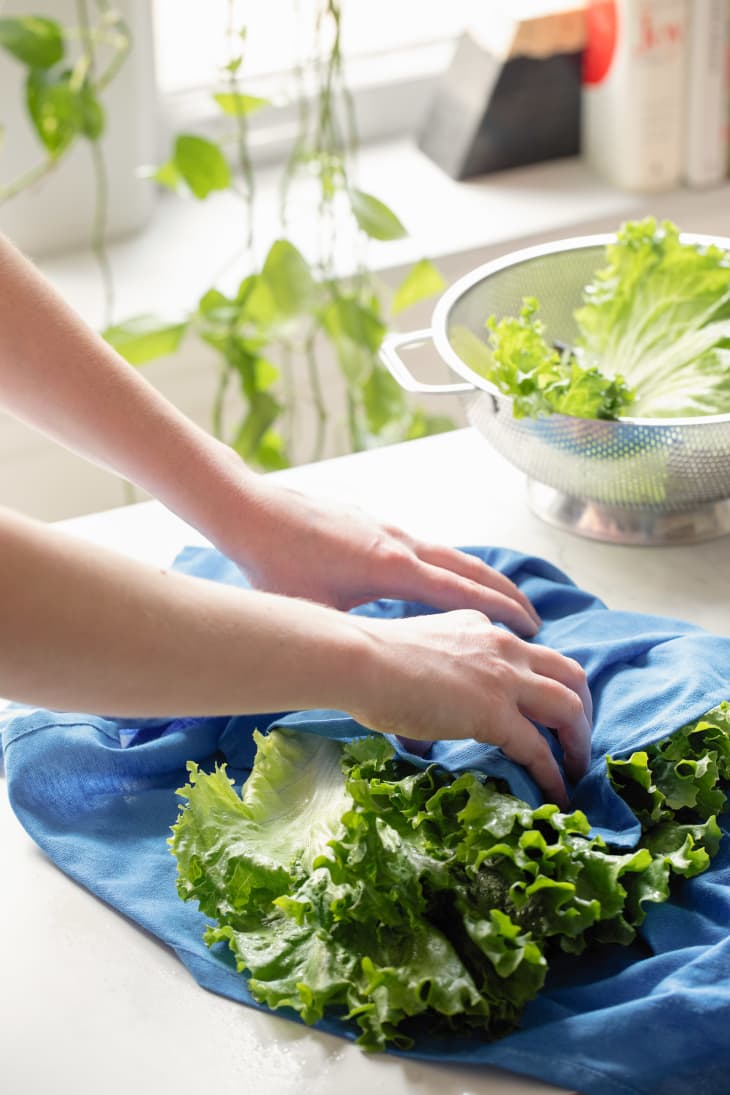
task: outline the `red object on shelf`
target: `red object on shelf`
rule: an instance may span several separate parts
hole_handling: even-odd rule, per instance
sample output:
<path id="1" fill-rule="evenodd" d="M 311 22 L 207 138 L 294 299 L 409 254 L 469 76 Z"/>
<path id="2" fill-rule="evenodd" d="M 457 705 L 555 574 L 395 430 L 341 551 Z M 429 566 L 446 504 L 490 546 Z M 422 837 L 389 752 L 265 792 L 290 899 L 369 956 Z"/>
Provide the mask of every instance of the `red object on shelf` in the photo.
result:
<path id="1" fill-rule="evenodd" d="M 583 83 L 592 85 L 601 83 L 608 73 L 615 54 L 618 35 L 618 16 L 616 0 L 599 0 L 599 2 L 589 4 L 586 10 L 586 45 L 583 52 Z"/>

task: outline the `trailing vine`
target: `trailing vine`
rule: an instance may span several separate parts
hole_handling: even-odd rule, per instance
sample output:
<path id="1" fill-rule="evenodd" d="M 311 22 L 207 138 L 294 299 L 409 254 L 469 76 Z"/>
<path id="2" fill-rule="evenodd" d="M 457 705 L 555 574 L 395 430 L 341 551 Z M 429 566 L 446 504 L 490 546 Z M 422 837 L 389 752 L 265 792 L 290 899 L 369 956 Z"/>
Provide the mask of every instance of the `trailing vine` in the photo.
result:
<path id="1" fill-rule="evenodd" d="M 241 203 L 239 258 L 248 271 L 233 293 L 224 293 L 216 283 L 205 289 L 194 307 L 173 323 L 147 314 L 112 325 L 113 286 L 106 244 L 107 174 L 99 142 L 107 124 L 101 98 L 130 50 L 130 31 L 107 0 L 75 0 L 78 27 L 65 27 L 46 17 L 0 19 L 0 47 L 26 67 L 26 99 L 30 120 L 41 144 L 44 159 L 19 178 L 0 186 L 0 202 L 13 197 L 55 170 L 79 138 L 91 143 L 96 198 L 90 237 L 105 289 L 105 337 L 133 364 L 140 365 L 178 351 L 184 339 L 199 338 L 218 354 L 218 378 L 211 409 L 211 429 L 249 462 L 265 470 L 321 459 L 333 430 L 340 428 L 332 405 L 343 405 L 349 448 L 355 450 L 451 428 L 451 422 L 409 405 L 400 387 L 378 363 L 378 351 L 387 326 L 399 310 L 442 289 L 442 277 L 427 259 L 417 262 L 395 294 L 387 294 L 367 266 L 367 241 L 401 239 L 407 232 L 398 218 L 382 201 L 358 188 L 353 178 L 358 142 L 353 102 L 346 82 L 342 46 L 343 0 L 318 0 L 314 21 L 295 70 L 298 132 L 281 174 L 280 235 L 259 259 L 256 233 L 256 176 L 250 150 L 249 117 L 272 106 L 265 98 L 249 93 L 245 86 L 246 28 L 236 26 L 235 3 L 229 0 L 222 36 L 227 52 L 213 99 L 228 129 L 218 142 L 198 133 L 179 133 L 168 158 L 151 176 L 161 186 L 200 202 L 219 192 L 231 192 Z M 317 224 L 315 250 L 297 247 L 292 206 L 303 188 L 317 191 L 309 221 Z M 335 397 L 321 374 L 324 358 L 336 360 L 340 379 Z M 338 269 L 338 247 L 344 232 L 353 261 L 345 277 Z M 299 0 L 292 0 L 295 16 L 302 27 Z"/>
<path id="2" fill-rule="evenodd" d="M 356 450 L 452 428 L 450 420 L 410 406 L 399 386 L 379 364 L 378 351 L 391 317 L 406 306 L 441 290 L 444 281 L 426 258 L 416 264 L 384 310 L 385 291 L 367 267 L 367 240 L 395 240 L 407 234 L 400 220 L 383 202 L 357 188 L 353 180 L 353 162 L 358 143 L 353 102 L 346 82 L 342 46 L 343 0 L 318 0 L 309 48 L 304 44 L 295 71 L 299 129 L 281 176 L 280 235 L 257 263 L 255 175 L 249 149 L 249 118 L 270 106 L 266 99 L 244 92 L 246 30 L 235 26 L 233 1 L 229 0 L 226 33 L 229 54 L 221 69 L 223 89 L 212 96 L 230 123 L 230 130 L 219 142 L 191 132 L 176 135 L 168 160 L 157 168 L 153 176 L 159 184 L 193 199 L 204 200 L 212 193 L 229 190 L 242 200 L 242 253 L 250 270 L 233 293 L 224 294 L 215 284 L 202 293 L 196 308 L 177 323 L 166 323 L 149 316 L 135 317 L 106 331 L 106 336 L 130 361 L 140 365 L 178 349 L 183 338 L 198 337 L 217 351 L 220 376 L 212 408 L 212 428 L 247 461 L 267 471 L 322 457 L 332 431 L 340 426 L 333 411 L 333 395 L 322 375 L 322 361 L 334 355 L 340 374 L 340 402 L 344 404 L 349 449 Z M 312 218 L 318 227 L 316 253 L 305 255 L 295 242 L 291 206 L 301 184 L 314 184 L 317 192 Z M 344 278 L 337 270 L 337 241 L 344 231 L 352 245 L 354 266 Z M 227 422 L 228 397 L 236 384 L 244 411 L 233 423 Z M 297 0 L 292 0 L 295 18 L 302 24 Z M 301 426 L 302 404 L 310 420 Z"/>
<path id="3" fill-rule="evenodd" d="M 95 201 L 90 230 L 90 242 L 98 263 L 104 291 L 105 313 L 109 322 L 113 312 L 113 279 L 106 244 L 108 181 L 101 143 L 107 120 L 101 98 L 125 62 L 131 46 L 130 32 L 120 13 L 105 0 L 94 0 L 93 15 L 88 0 L 75 0 L 77 26 L 64 26 L 56 20 L 40 16 L 0 18 L 0 49 L 25 68 L 25 98 L 29 120 L 40 146 L 40 157 L 37 163 L 8 182 L 0 183 L 0 204 L 10 200 L 39 183 L 57 169 L 78 141 L 84 138 L 90 145 L 95 186 Z"/>

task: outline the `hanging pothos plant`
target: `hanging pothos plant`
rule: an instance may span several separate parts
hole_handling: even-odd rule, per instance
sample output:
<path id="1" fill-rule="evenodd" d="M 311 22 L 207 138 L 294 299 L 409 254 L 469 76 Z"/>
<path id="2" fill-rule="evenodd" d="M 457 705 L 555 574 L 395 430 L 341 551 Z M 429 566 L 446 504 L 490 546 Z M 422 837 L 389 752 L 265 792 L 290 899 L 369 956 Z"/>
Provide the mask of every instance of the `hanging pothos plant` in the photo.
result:
<path id="1" fill-rule="evenodd" d="M 335 415 L 331 395 L 324 390 L 320 364 L 329 346 L 338 365 L 342 391 L 335 405 L 344 404 L 349 446 L 352 451 L 450 429 L 451 421 L 408 404 L 400 387 L 380 365 L 376 354 L 393 315 L 444 287 L 440 273 L 426 258 L 415 264 L 395 293 L 386 294 L 366 263 L 367 241 L 400 239 L 407 233 L 397 216 L 382 201 L 355 186 L 352 166 L 357 145 L 353 106 L 346 84 L 341 46 L 342 0 L 319 0 L 312 30 L 312 48 L 298 66 L 299 131 L 282 171 L 281 234 L 257 263 L 255 174 L 249 153 L 248 124 L 251 113 L 268 109 L 268 101 L 243 91 L 246 34 L 235 26 L 233 0 L 229 0 L 227 34 L 229 57 L 213 99 L 229 129 L 220 141 L 187 132 L 175 137 L 169 159 L 150 174 L 158 184 L 198 201 L 223 190 L 236 194 L 242 203 L 241 244 L 246 274 L 233 293 L 225 294 L 215 284 L 205 290 L 194 308 L 174 323 L 146 314 L 106 327 L 105 338 L 136 366 L 176 352 L 184 340 L 197 337 L 217 351 L 220 374 L 211 414 L 212 430 L 247 461 L 267 471 L 323 456 Z M 99 97 L 129 49 L 129 36 L 118 14 L 103 0 L 95 0 L 98 25 L 91 24 L 85 0 L 78 0 L 79 30 L 74 33 L 45 18 L 0 19 L 0 45 L 28 67 L 27 100 L 31 120 L 46 151 L 46 162 L 33 176 L 6 189 L 5 198 L 52 169 L 78 136 L 93 142 L 98 198 L 93 241 L 107 284 L 107 304 L 111 304 L 111 284 L 104 246 L 104 174 L 98 143 L 105 124 Z M 315 189 L 316 250 L 306 256 L 290 238 L 292 195 L 304 180 Z M 336 269 L 336 236 L 351 230 L 355 265 L 344 279 Z M 76 36 L 82 51 L 73 66 L 66 61 L 65 42 Z M 298 427 L 297 409 L 302 401 L 313 411 L 304 431 Z M 114 55 L 101 72 L 96 51 L 112 47 Z M 237 388 L 238 400 L 227 398 Z"/>
<path id="2" fill-rule="evenodd" d="M 97 259 L 104 289 L 106 315 L 110 317 L 113 306 L 113 284 L 106 246 L 106 219 L 107 175 L 100 142 L 107 126 L 102 96 L 116 76 L 127 57 L 131 44 L 130 32 L 120 12 L 106 0 L 75 0 L 77 26 L 65 26 L 56 20 L 42 16 L 0 17 L 0 50 L 25 68 L 24 92 L 28 118 L 40 145 L 38 162 L 14 178 L 0 183 L 0 205 L 39 183 L 56 170 L 79 140 L 87 141 L 91 150 L 96 196 L 90 231 L 90 242 Z"/>

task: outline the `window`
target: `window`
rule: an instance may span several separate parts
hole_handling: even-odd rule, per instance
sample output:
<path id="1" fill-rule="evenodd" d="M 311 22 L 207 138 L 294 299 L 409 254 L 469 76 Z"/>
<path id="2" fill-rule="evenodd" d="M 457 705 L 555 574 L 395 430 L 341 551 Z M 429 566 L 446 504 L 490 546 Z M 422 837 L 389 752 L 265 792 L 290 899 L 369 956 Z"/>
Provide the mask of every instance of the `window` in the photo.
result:
<path id="1" fill-rule="evenodd" d="M 155 0 L 158 75 L 163 93 L 208 86 L 214 82 L 218 68 L 227 61 L 225 32 L 228 24 L 229 0 L 207 0 L 204 5 L 197 0 Z M 441 4 L 424 4 L 422 0 L 345 0 L 342 34 L 345 54 L 349 58 L 360 58 L 414 47 L 452 38 L 464 24 L 471 0 L 454 0 Z M 305 43 L 317 8 L 316 0 L 232 0 L 234 28 L 246 27 L 245 71 L 251 78 L 289 70 L 296 64 L 300 42 Z"/>
<path id="2" fill-rule="evenodd" d="M 244 61 L 242 73 L 251 90 L 275 98 L 287 93 L 287 75 L 305 55 L 313 33 L 317 0 L 205 0 L 155 0 L 156 56 L 158 80 L 171 131 L 186 124 L 209 125 L 215 111 L 208 92 L 220 79 L 221 67 L 229 60 L 227 30 L 230 15 L 236 32 L 246 26 L 246 38 L 241 44 Z M 415 129 L 427 103 L 434 76 L 448 64 L 453 40 L 465 24 L 473 0 L 454 0 L 441 4 L 426 4 L 421 0 L 344 0 L 342 33 L 344 54 L 348 62 L 348 81 L 355 94 L 361 140 L 406 133 Z M 278 137 L 287 127 L 287 108 L 255 116 L 251 135 L 272 159 L 280 153 Z"/>

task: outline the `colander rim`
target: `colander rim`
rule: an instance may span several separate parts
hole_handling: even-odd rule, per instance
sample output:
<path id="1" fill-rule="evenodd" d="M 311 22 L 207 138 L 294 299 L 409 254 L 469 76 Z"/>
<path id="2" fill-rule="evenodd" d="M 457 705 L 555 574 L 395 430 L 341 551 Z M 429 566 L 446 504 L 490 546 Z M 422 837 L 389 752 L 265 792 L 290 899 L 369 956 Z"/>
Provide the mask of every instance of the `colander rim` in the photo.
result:
<path id="1" fill-rule="evenodd" d="M 527 261 L 557 252 L 602 247 L 616 241 L 617 232 L 607 232 L 564 238 L 522 248 L 488 261 L 459 278 L 441 295 L 434 308 L 431 325 L 433 342 L 440 356 L 454 372 L 476 388 L 487 392 L 500 402 L 511 405 L 513 400 L 495 385 L 472 370 L 452 348 L 448 335 L 448 318 L 452 309 L 469 290 L 493 274 Z M 623 424 L 634 426 L 661 428 L 674 427 L 695 427 L 730 423 L 730 413 L 679 417 L 641 417 L 621 416 L 616 419 L 589 419 L 557 413 L 549 415 L 552 419 L 578 422 L 595 421 L 605 422 L 607 426 Z M 680 232 L 680 242 L 703 246 L 714 245 L 727 252 L 730 263 L 730 238 L 698 233 Z"/>

